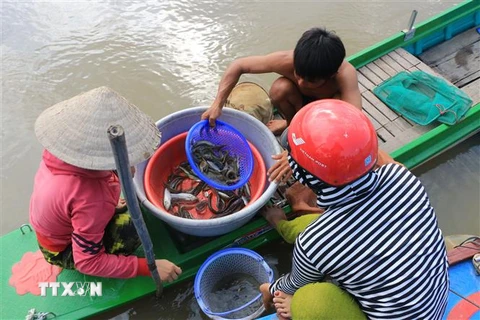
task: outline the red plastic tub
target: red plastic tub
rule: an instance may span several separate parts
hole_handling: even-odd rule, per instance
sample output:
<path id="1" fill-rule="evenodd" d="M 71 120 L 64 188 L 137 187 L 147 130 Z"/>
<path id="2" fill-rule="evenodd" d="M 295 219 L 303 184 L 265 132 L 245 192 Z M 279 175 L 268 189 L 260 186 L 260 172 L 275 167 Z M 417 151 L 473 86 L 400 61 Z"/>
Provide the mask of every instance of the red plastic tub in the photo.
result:
<path id="1" fill-rule="evenodd" d="M 165 208 L 163 202 L 165 189 L 164 184 L 167 180 L 168 176 L 173 172 L 173 169 L 183 162 L 187 161 L 185 149 L 185 143 L 187 132 L 185 132 L 168 140 L 166 143 L 162 144 L 149 161 L 145 171 L 144 182 L 144 186 L 147 199 L 158 208 L 168 212 Z M 252 152 L 254 160 L 254 167 L 252 175 L 250 178 L 251 199 L 247 206 L 252 203 L 260 197 L 264 191 L 266 183 L 266 168 L 262 157 L 254 145 L 249 142 Z M 194 219 L 202 220 L 211 218 L 215 215 L 207 208 L 205 213 L 198 214 L 195 209 L 189 211 Z M 202 193 L 197 197 L 201 200 L 206 197 Z M 182 185 L 187 188 L 191 186 Z"/>

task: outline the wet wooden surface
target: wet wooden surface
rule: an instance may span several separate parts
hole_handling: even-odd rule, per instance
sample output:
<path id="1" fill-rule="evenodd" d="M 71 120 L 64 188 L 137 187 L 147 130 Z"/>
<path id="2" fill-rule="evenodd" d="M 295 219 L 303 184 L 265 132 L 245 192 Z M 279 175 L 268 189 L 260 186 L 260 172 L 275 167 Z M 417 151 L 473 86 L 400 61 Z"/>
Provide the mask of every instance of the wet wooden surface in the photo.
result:
<path id="1" fill-rule="evenodd" d="M 468 94 L 472 99 L 474 105 L 480 102 L 480 34 L 474 27 L 435 47 L 422 53 L 419 57 L 423 62 L 427 64 L 436 72 L 441 74 L 448 80 Z"/>
<path id="2" fill-rule="evenodd" d="M 476 28 L 472 28 L 433 48 L 422 53 L 419 58 L 434 69 L 438 73 L 442 74 L 451 82 L 460 88 L 474 82 L 480 78 L 480 35 Z"/>

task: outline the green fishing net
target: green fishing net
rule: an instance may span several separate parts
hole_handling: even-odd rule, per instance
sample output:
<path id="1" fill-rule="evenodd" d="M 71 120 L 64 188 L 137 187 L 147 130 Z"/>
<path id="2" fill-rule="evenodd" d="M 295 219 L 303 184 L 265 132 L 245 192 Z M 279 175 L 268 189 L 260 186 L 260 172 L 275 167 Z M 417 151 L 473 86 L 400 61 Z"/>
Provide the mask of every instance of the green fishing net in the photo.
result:
<path id="1" fill-rule="evenodd" d="M 402 71 L 379 85 L 373 91 L 385 104 L 408 119 L 422 125 L 426 125 L 436 120 L 447 124 L 452 125 L 459 121 L 466 113 L 472 104 L 472 100 L 462 91 L 453 85 L 448 83 L 443 79 L 434 76 L 422 71 L 416 71 L 410 72 Z"/>

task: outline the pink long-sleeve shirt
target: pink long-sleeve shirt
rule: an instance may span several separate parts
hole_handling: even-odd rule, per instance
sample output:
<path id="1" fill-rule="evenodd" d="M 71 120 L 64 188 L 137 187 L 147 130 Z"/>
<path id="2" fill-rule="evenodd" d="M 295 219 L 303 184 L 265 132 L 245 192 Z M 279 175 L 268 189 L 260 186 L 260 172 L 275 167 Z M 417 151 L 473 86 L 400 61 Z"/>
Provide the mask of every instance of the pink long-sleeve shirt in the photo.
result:
<path id="1" fill-rule="evenodd" d="M 139 275 L 149 275 L 146 259 L 133 256 L 114 255 L 106 253 L 102 241 L 105 229 L 114 214 L 120 195 L 120 186 L 117 176 L 111 171 L 102 171 L 83 169 L 64 162 L 45 150 L 38 170 L 35 177 L 34 188 L 30 203 L 30 222 L 36 232 L 39 243 L 45 248 L 51 251 L 59 252 L 65 249 L 68 245 L 72 244 L 73 257 L 76 269 L 81 273 L 103 277 L 122 278 L 130 278 Z"/>

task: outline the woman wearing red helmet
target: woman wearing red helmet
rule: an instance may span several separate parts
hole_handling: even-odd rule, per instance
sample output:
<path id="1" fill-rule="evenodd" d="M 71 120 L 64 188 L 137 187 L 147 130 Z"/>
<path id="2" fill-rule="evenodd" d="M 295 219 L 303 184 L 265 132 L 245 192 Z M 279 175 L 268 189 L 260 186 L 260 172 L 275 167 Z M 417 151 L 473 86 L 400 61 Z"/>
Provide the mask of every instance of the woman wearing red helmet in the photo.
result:
<path id="1" fill-rule="evenodd" d="M 290 222 L 279 216 L 275 208 L 269 208 L 265 214 L 267 219 L 274 224 L 281 235 L 295 242 L 291 272 L 281 277 L 272 284 L 263 284 L 260 289 L 264 296 L 264 304 L 269 305 L 272 300 L 280 317 L 298 319 L 346 318 L 351 319 L 373 318 L 378 319 L 407 318 L 438 319 L 442 317 L 446 304 L 449 286 L 448 279 L 446 253 L 442 235 L 435 216 L 435 212 L 421 183 L 414 175 L 401 165 L 392 163 L 376 168 L 378 145 L 376 133 L 371 123 L 361 111 L 343 101 L 333 99 L 316 101 L 306 106 L 295 115 L 290 126 L 288 140 L 291 149 L 288 158 L 295 179 L 312 190 L 317 195 L 317 205 L 325 210 L 323 214 L 303 216 Z M 336 284 L 322 282 L 328 275 Z"/>

